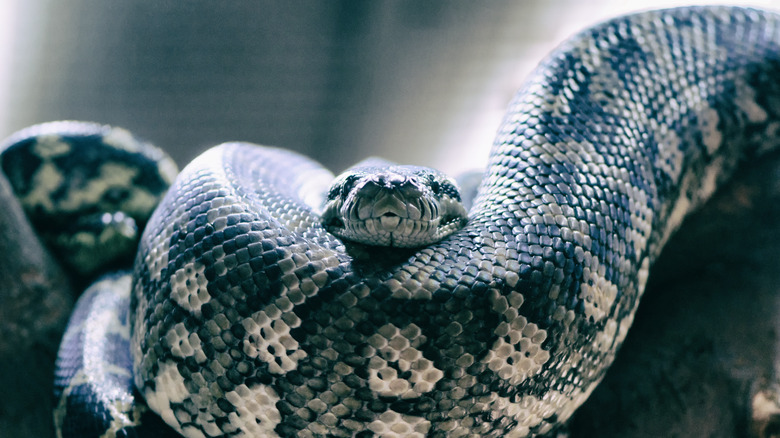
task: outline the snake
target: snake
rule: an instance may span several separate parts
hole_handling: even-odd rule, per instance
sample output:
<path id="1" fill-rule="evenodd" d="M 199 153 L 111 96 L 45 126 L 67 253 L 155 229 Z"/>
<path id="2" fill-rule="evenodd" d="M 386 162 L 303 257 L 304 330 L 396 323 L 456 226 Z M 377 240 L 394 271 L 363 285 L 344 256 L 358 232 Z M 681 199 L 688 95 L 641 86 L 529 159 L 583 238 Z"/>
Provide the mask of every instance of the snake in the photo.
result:
<path id="1" fill-rule="evenodd" d="M 498 131 L 471 205 L 464 206 L 455 182 L 434 170 L 368 163 L 336 177 L 316 161 L 289 150 L 238 142 L 216 145 L 192 161 L 173 179 L 170 163 L 154 150 L 147 157 L 171 188 L 156 191 L 150 218 L 138 218 L 138 249 L 124 271 L 102 276 L 79 300 L 58 357 L 55 418 L 60 436 L 313 437 L 532 437 L 557 434 L 603 378 L 631 326 L 653 262 L 686 215 L 704 203 L 740 164 L 775 149 L 780 138 L 780 15 L 751 8 L 714 6 L 647 11 L 614 18 L 571 36 L 543 60 L 512 99 Z M 26 162 L 49 164 L 49 174 L 60 164 L 49 159 L 57 148 L 28 148 Z M 118 214 L 113 208 L 98 212 L 114 235 L 130 213 Z M 27 198 L 52 196 L 57 186 L 49 181 L 48 190 L 26 189 Z M 37 133 L 28 131 L 7 144 L 36 143 Z M 95 424 L 95 432 L 71 432 L 84 423 Z M 39 164 L 27 179 L 42 181 Z M 56 144 L 68 143 L 68 123 Z"/>

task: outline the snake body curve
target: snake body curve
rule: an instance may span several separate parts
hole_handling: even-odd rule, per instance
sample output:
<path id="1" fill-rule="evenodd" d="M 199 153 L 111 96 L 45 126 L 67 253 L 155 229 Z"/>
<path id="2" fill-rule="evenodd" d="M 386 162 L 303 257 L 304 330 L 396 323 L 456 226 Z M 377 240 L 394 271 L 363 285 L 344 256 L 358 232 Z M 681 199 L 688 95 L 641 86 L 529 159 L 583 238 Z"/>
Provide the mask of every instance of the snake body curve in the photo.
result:
<path id="1" fill-rule="evenodd" d="M 742 160 L 776 146 L 780 124 L 780 17 L 765 11 L 726 7 L 695 7 L 641 13 L 611 20 L 573 36 L 543 62 L 512 102 L 494 143 L 489 164 L 465 226 L 440 242 L 415 250 L 366 249 L 371 257 L 355 257 L 352 248 L 325 231 L 318 211 L 333 175 L 308 158 L 284 150 L 239 143 L 223 144 L 206 152 L 183 170 L 147 224 L 136 259 L 129 318 L 135 386 L 153 411 L 184 436 L 278 436 L 521 437 L 548 434 L 564 423 L 600 381 L 629 329 L 652 262 L 687 212 L 704 202 Z"/>
<path id="2" fill-rule="evenodd" d="M 54 422 L 58 437 L 134 436 L 138 425 L 141 436 L 156 437 L 175 436 L 174 432 L 142 403 L 137 403 L 132 384 L 128 317 L 132 264 L 142 229 L 175 177 L 177 170 L 173 160 L 161 150 L 123 129 L 89 122 L 59 121 L 31 126 L 13 134 L 0 144 L 0 168 L 40 239 L 69 273 L 74 288 L 93 283 L 80 299 L 71 317 L 58 354 L 54 385 Z"/>
<path id="3" fill-rule="evenodd" d="M 177 174 L 176 164 L 163 151 L 123 129 L 89 122 L 61 121 L 38 124 L 18 131 L 0 144 L 0 165 L 22 207 L 37 233 L 59 260 L 81 280 L 88 280 L 103 272 L 129 265 L 132 261 L 142 228 Z"/>
<path id="4" fill-rule="evenodd" d="M 516 437 L 545 434 L 567 419 L 599 382 L 629 328 L 653 259 L 687 212 L 701 204 L 744 157 L 777 142 L 780 23 L 775 15 L 735 8 L 685 8 L 621 17 L 576 35 L 546 59 L 511 104 L 490 156 L 490 163 L 465 227 L 437 243 L 385 263 L 381 249 L 366 263 L 353 257 L 341 241 L 324 231 L 317 210 L 331 175 L 311 160 L 286 151 L 243 144 L 225 144 L 207 152 L 184 170 L 146 228 L 136 264 L 132 316 L 135 382 L 152 409 L 185 436 L 451 436 Z"/>

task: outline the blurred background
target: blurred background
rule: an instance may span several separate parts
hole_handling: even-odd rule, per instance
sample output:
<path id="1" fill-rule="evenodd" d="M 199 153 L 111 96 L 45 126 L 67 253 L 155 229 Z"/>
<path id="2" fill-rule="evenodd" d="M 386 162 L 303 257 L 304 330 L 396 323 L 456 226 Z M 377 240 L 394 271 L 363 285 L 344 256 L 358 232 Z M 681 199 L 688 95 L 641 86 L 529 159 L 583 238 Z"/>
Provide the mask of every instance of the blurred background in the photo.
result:
<path id="1" fill-rule="evenodd" d="M 451 173 L 483 166 L 506 104 L 535 64 L 562 39 L 595 22 L 630 11 L 682 4 L 676 1 L 549 0 L 473 2 L 469 0 L 327 1 L 178 1 L 172 0 L 107 2 L 103 0 L 5 0 L 0 4 L 0 115 L 0 138 L 30 124 L 57 119 L 89 120 L 125 127 L 169 151 L 181 166 L 209 146 L 232 139 L 287 147 L 310 155 L 336 171 L 370 155 L 380 155 L 400 162 L 433 165 Z M 778 2 L 756 0 L 748 4 L 769 7 Z"/>

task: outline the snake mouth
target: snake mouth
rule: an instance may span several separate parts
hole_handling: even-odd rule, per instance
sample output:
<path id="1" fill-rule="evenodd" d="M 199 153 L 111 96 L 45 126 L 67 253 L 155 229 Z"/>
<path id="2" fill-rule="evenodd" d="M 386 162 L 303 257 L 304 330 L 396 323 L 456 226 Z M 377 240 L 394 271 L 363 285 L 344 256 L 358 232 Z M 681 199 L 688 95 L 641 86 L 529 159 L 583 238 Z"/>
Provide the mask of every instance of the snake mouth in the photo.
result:
<path id="1" fill-rule="evenodd" d="M 379 192 L 373 198 L 363 197 L 353 199 L 348 203 L 334 203 L 327 207 L 322 215 L 322 222 L 326 230 L 339 238 L 372 246 L 386 246 L 411 248 L 424 246 L 444 238 L 463 227 L 467 221 L 467 214 L 464 207 L 459 202 L 433 202 L 405 199 Z"/>
<path id="2" fill-rule="evenodd" d="M 385 212 L 387 213 L 382 214 L 379 218 L 380 223 L 384 229 L 388 231 L 393 230 L 397 228 L 401 220 L 400 216 L 394 213 L 390 212 Z"/>
<path id="3" fill-rule="evenodd" d="M 466 218 L 454 215 L 440 218 L 436 220 L 416 220 L 402 217 L 393 213 L 386 213 L 381 216 L 355 220 L 344 220 L 340 218 L 332 218 L 324 222 L 327 231 L 341 238 L 362 243 L 373 246 L 388 246 L 412 248 L 425 246 L 431 242 L 440 240 L 462 227 L 466 222 Z"/>

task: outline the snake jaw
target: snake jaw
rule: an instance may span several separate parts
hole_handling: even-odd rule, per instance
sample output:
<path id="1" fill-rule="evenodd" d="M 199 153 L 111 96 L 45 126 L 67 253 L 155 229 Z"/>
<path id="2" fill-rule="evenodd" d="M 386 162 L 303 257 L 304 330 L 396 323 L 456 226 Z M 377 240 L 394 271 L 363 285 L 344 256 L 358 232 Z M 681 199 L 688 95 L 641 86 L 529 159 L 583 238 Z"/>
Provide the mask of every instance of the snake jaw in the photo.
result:
<path id="1" fill-rule="evenodd" d="M 392 166 L 388 167 L 359 167 L 349 170 L 335 179 L 330 190 L 322 213 L 322 222 L 328 231 L 342 239 L 374 246 L 409 247 L 421 247 L 438 241 L 465 225 L 466 211 L 461 203 L 458 189 L 454 182 L 436 170 L 414 166 Z"/>

